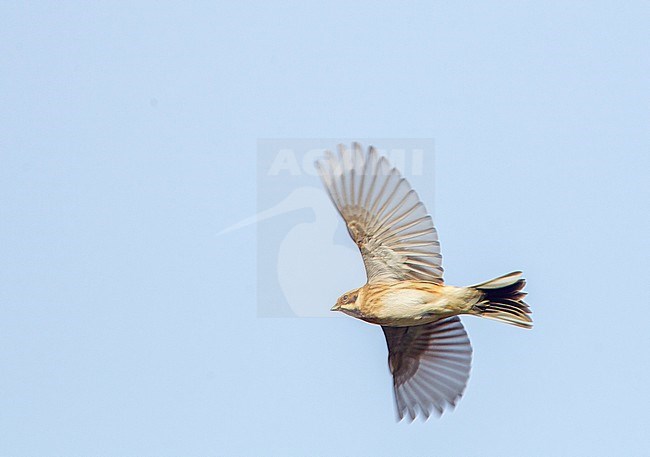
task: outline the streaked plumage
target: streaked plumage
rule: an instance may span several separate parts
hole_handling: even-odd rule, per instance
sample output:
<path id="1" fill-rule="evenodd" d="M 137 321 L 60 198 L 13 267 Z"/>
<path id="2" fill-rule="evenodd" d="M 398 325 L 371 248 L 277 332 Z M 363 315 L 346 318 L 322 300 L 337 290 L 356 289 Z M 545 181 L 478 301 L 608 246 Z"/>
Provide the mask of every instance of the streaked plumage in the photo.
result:
<path id="1" fill-rule="evenodd" d="M 453 287 L 444 284 L 438 236 L 431 218 L 415 192 L 397 170 L 372 148 L 365 155 L 358 144 L 354 144 L 351 151 L 341 145 L 338 156 L 328 151 L 316 165 L 330 198 L 345 221 L 349 233 L 361 252 L 367 275 L 367 284 L 341 296 L 332 310 L 340 311 L 368 322 L 382 326 L 389 350 L 389 367 L 393 376 L 396 407 L 400 419 L 407 415 L 413 420 L 420 413 L 427 419 L 432 413 L 441 414 L 446 407 L 454 406 L 463 393 L 469 376 L 472 352 L 471 345 L 458 314 L 470 314 L 498 320 L 526 328 L 532 327 L 529 307 L 523 302 L 525 281 L 518 271 L 471 287 Z"/>

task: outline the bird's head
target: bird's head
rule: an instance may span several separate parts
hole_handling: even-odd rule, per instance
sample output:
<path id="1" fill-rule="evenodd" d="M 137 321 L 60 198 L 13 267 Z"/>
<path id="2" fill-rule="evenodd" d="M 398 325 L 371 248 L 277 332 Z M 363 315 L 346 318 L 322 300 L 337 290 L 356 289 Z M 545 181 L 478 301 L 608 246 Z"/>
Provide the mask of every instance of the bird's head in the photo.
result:
<path id="1" fill-rule="evenodd" d="M 340 311 L 351 315 L 355 315 L 359 313 L 358 302 L 359 293 L 359 289 L 355 289 L 350 291 L 339 297 L 335 305 L 331 309 L 331 311 Z"/>

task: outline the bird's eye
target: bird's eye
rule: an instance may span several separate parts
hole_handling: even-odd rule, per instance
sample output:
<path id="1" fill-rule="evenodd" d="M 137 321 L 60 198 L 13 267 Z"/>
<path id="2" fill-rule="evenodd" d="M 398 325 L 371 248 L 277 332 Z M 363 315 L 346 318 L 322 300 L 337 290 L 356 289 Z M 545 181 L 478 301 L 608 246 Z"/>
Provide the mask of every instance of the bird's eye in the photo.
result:
<path id="1" fill-rule="evenodd" d="M 348 295 L 344 295 L 343 298 L 344 301 L 347 301 L 348 299 Z"/>

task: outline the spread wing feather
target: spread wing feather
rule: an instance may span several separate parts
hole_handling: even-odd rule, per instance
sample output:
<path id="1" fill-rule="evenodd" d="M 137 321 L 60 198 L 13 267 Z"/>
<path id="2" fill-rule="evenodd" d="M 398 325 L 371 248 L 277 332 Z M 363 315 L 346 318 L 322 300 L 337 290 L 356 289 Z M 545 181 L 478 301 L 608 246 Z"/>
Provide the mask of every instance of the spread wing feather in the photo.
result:
<path id="1" fill-rule="evenodd" d="M 429 281 L 441 284 L 443 271 L 438 236 L 432 220 L 418 196 L 396 168 L 391 168 L 386 158 L 380 156 L 372 146 L 366 155 L 362 153 L 360 145 L 355 143 L 351 151 L 340 145 L 338 156 L 328 151 L 324 159 L 319 160 L 316 165 L 330 198 L 345 221 L 350 235 L 361 251 L 369 283 L 398 281 L 408 279 Z"/>
<path id="2" fill-rule="evenodd" d="M 432 414 L 441 415 L 445 408 L 454 406 L 463 394 L 470 374 L 472 351 L 471 344 L 459 317 L 453 317 L 416 327 L 383 327 L 389 351 L 389 367 L 393 375 L 395 399 L 399 420 L 408 415 L 412 421 L 420 412 L 426 419 Z"/>

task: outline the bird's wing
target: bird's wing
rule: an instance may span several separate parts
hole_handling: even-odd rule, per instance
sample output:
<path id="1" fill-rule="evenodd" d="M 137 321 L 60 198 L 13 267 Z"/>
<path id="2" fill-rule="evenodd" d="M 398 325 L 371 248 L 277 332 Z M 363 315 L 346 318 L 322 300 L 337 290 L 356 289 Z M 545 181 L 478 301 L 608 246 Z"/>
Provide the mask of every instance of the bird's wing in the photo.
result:
<path id="1" fill-rule="evenodd" d="M 328 151 L 325 157 L 317 162 L 316 166 L 332 201 L 345 221 L 350 235 L 361 251 L 369 282 L 388 282 L 408 279 L 430 281 L 441 285 L 443 271 L 437 232 L 423 204 L 404 177 L 371 147 L 367 154 L 363 154 L 359 145 L 355 143 L 350 151 L 340 145 L 338 156 Z"/>
<path id="2" fill-rule="evenodd" d="M 414 421 L 419 409 L 426 420 L 433 412 L 440 415 L 447 406 L 453 407 L 462 396 L 468 380 L 471 366 L 472 348 L 466 332 L 458 316 L 415 327 L 382 327 L 386 338 L 389 352 L 389 367 L 393 376 L 395 401 L 400 421 L 406 414 Z"/>

